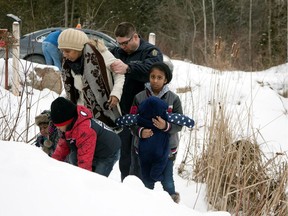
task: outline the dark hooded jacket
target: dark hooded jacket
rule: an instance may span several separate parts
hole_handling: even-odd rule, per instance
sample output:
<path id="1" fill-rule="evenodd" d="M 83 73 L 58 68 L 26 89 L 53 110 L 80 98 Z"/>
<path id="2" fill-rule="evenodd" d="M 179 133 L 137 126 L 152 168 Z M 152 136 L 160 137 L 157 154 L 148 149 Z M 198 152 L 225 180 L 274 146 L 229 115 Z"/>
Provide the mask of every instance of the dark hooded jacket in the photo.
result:
<path id="1" fill-rule="evenodd" d="M 121 141 L 118 135 L 116 134 L 108 127 L 103 123 L 98 120 L 92 118 L 92 114 L 90 110 L 84 106 L 78 105 L 77 110 L 78 115 L 76 119 L 68 126 L 68 130 L 63 134 L 59 141 L 56 149 L 52 157 L 60 161 L 64 161 L 67 155 L 71 153 L 72 157 L 69 158 L 72 159 L 71 163 L 85 169 L 92 171 L 93 163 L 96 162 L 97 158 L 101 158 L 102 159 L 110 156 L 116 153 L 120 149 Z"/>

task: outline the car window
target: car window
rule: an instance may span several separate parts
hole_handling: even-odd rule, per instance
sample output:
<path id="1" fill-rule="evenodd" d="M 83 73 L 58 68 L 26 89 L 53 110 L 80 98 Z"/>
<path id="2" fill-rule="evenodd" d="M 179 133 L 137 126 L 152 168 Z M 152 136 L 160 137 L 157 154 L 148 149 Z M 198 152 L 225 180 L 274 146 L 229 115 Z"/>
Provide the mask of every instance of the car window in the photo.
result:
<path id="1" fill-rule="evenodd" d="M 50 32 L 47 32 L 39 36 L 35 39 L 36 41 L 37 42 L 42 43 L 46 38 Z"/>

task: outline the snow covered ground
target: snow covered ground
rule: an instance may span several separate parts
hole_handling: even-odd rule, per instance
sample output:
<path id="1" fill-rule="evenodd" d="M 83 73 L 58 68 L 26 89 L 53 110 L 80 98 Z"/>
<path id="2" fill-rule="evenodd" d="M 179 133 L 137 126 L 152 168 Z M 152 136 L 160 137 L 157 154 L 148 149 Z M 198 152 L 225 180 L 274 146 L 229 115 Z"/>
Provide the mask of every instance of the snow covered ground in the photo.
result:
<path id="1" fill-rule="evenodd" d="M 174 203 L 166 192 L 163 191 L 159 183 L 153 191 L 145 188 L 142 183 L 136 177 L 130 176 L 125 179 L 123 183 L 120 182 L 120 174 L 117 163 L 108 179 L 91 172 L 51 159 L 38 148 L 20 141 L 32 139 L 39 130 L 36 126 L 30 127 L 28 132 L 22 133 L 26 127 L 26 121 L 33 125 L 35 115 L 50 107 L 51 102 L 59 95 L 47 89 L 40 91 L 27 88 L 28 98 L 21 107 L 20 116 L 17 123 L 17 133 L 13 134 L 12 141 L 0 141 L 0 171 L 1 175 L 0 182 L 0 216 L 37 215 L 96 215 L 118 216 L 177 215 L 214 215 L 225 216 L 230 214 L 226 212 L 211 212 L 205 200 L 205 185 L 183 179 L 177 174 L 177 169 L 182 159 L 187 142 L 189 131 L 185 129 L 181 132 L 181 139 L 179 151 L 175 164 L 175 170 L 174 174 L 176 189 L 181 194 L 181 201 L 178 205 Z M 288 144 L 288 99 L 278 95 L 288 88 L 288 64 L 281 65 L 262 72 L 244 72 L 240 71 L 226 72 L 221 72 L 208 68 L 177 60 L 173 60 L 174 65 L 173 80 L 169 87 L 176 92 L 179 88 L 190 86 L 192 91 L 184 93 L 179 93 L 185 113 L 193 118 L 196 122 L 195 129 L 199 130 L 199 135 L 204 131 L 207 106 L 215 99 L 222 103 L 237 116 L 237 121 L 241 120 L 243 127 L 247 125 L 247 116 L 249 112 L 252 125 L 245 135 L 249 135 L 252 129 L 260 132 L 261 136 L 257 137 L 263 151 L 269 156 L 281 151 L 287 159 Z M 8 116 L 11 121 L 10 125 L 16 122 L 15 116 L 19 107 L 20 99 L 4 89 L 4 59 L 0 59 L 0 81 L 1 85 L 0 90 L 0 120 Z M 34 66 L 21 61 L 20 73 L 24 74 L 27 69 L 31 70 Z M 2 122 L 0 138 L 9 133 L 10 128 L 4 127 Z M 12 60 L 9 64 L 9 80 L 12 81 Z M 243 136 L 243 131 L 239 131 L 239 137 Z M 28 103 L 31 110 L 26 109 Z M 37 67 L 44 67 L 42 64 Z"/>

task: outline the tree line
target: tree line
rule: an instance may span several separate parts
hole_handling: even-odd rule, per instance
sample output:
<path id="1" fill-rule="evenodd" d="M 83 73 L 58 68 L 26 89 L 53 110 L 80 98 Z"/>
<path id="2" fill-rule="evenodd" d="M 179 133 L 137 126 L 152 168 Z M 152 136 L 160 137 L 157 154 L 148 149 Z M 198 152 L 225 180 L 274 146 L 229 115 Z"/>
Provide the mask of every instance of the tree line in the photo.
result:
<path id="1" fill-rule="evenodd" d="M 13 20 L 5 15 L 11 13 L 21 18 L 21 34 L 23 34 L 50 27 L 75 27 L 79 21 L 83 27 L 101 31 L 113 37 L 113 31 L 117 24 L 123 21 L 128 21 L 134 23 L 139 33 L 146 40 L 150 32 L 156 33 L 156 45 L 166 54 L 175 59 L 186 59 L 196 64 L 222 69 L 247 70 L 251 71 L 264 69 L 287 62 L 287 50 L 288 38 L 287 27 L 288 12 L 287 0 L 176 0 L 73 0 L 8 0 L 0 2 L 0 28 L 11 28 Z"/>

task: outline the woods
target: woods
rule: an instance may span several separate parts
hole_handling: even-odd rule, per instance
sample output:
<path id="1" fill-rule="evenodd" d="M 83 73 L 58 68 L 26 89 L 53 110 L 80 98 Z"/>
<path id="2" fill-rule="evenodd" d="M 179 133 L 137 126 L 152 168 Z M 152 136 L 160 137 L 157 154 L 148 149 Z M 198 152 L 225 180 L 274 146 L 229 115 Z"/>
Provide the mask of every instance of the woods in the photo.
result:
<path id="1" fill-rule="evenodd" d="M 287 26 L 288 12 L 287 0 L 245 0 L 239 1 L 229 0 L 156 0 L 152 2 L 147 0 L 88 0 L 53 0 L 49 1 L 41 0 L 9 0 L 0 2 L 0 27 L 11 29 L 13 20 L 5 15 L 14 14 L 21 18 L 21 35 L 41 29 L 60 26 L 75 27 L 79 21 L 83 28 L 88 28 L 99 30 L 112 36 L 114 29 L 119 22 L 126 21 L 134 22 L 141 36 L 147 39 L 150 32 L 154 32 L 156 36 L 156 45 L 165 53 L 175 59 L 187 59 L 196 64 L 208 66 L 221 69 L 255 71 L 264 69 L 287 62 L 287 45 L 288 41 Z"/>

